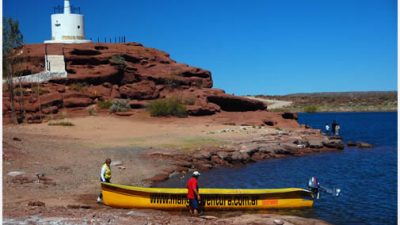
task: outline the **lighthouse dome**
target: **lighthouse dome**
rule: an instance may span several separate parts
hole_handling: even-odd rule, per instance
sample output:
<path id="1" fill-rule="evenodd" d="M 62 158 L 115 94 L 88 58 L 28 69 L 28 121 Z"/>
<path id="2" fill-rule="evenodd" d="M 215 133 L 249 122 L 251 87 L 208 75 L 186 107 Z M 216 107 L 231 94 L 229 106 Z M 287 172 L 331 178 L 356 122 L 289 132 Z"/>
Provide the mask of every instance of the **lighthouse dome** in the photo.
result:
<path id="1" fill-rule="evenodd" d="M 47 43 L 69 43 L 73 44 L 78 43 L 88 43 L 92 41 L 88 40 L 85 40 L 84 21 L 84 15 L 80 14 L 73 13 L 70 2 L 69 0 L 64 0 L 64 7 L 62 13 L 56 13 L 51 15 L 51 28 L 52 36 L 51 40 L 44 41 Z"/>

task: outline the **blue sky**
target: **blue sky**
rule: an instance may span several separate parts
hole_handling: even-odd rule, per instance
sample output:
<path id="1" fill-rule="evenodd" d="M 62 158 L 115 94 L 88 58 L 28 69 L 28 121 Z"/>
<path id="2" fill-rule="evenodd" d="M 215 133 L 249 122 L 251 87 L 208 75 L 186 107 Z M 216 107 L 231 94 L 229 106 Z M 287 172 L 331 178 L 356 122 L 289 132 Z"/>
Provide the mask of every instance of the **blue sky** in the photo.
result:
<path id="1" fill-rule="evenodd" d="M 206 69 L 212 72 L 215 87 L 237 95 L 254 94 L 284 94 L 306 92 L 397 90 L 397 2 L 393 0 L 229 0 L 121 0 L 114 1 L 104 0 L 91 1 L 86 0 L 71 0 L 72 5 L 79 6 L 85 17 L 86 37 L 94 40 L 125 35 L 129 41 L 135 41 L 167 52 L 177 61 Z M 12 17 L 19 20 L 25 43 L 40 43 L 50 38 L 50 15 L 54 6 L 63 4 L 63 0 L 3 0 L 3 15 Z"/>

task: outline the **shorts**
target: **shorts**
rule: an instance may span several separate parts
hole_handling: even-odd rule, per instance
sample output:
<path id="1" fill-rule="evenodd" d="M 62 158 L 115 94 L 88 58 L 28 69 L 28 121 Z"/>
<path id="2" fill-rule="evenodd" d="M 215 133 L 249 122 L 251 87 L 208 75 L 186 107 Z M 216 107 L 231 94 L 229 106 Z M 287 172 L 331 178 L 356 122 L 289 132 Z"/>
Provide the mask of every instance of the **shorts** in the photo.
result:
<path id="1" fill-rule="evenodd" d="M 189 199 L 189 204 L 190 208 L 194 209 L 198 209 L 199 207 L 199 203 L 197 199 Z"/>

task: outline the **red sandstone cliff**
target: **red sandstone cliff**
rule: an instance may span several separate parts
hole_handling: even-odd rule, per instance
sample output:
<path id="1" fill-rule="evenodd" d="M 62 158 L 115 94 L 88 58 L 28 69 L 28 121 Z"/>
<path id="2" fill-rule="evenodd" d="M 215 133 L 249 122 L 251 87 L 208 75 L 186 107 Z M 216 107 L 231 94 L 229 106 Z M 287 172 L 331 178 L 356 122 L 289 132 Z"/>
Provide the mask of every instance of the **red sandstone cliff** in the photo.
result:
<path id="1" fill-rule="evenodd" d="M 38 85 L 26 83 L 22 84 L 15 84 L 21 96 L 16 96 L 14 104 L 18 111 L 26 110 L 28 122 L 39 122 L 44 115 L 57 114 L 60 108 L 82 110 L 100 100 L 109 100 L 117 98 L 129 99 L 131 104 L 132 108 L 143 108 L 150 100 L 174 96 L 187 101 L 188 114 L 194 116 L 211 115 L 222 111 L 239 112 L 266 110 L 266 105 L 259 101 L 228 95 L 222 90 L 212 88 L 213 84 L 210 71 L 205 70 L 179 63 L 171 59 L 167 53 L 153 48 L 147 48 L 138 43 L 112 44 L 101 44 L 91 43 L 87 44 L 53 44 L 49 45 L 39 44 L 26 45 L 16 51 L 15 57 L 17 62 L 13 68 L 17 75 L 25 75 L 37 73 L 43 71 L 45 54 L 64 54 L 68 78 L 62 78 L 53 79 L 48 82 Z M 10 117 L 10 98 L 8 90 L 4 87 L 3 94 L 3 114 L 6 119 Z M 261 123 L 274 126 L 277 122 L 272 121 L 261 118 Z"/>

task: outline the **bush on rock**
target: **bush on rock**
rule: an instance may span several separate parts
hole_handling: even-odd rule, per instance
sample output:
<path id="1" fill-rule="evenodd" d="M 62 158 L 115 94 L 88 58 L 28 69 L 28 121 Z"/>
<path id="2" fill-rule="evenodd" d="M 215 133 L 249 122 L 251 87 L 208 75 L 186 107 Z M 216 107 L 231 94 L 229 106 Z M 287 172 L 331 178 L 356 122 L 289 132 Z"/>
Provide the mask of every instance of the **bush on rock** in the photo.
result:
<path id="1" fill-rule="evenodd" d="M 150 102 L 150 103 L 147 108 L 151 115 L 156 117 L 159 116 L 169 116 L 186 117 L 187 115 L 187 111 L 185 105 L 177 98 L 168 98 L 164 99 L 161 99 Z"/>

